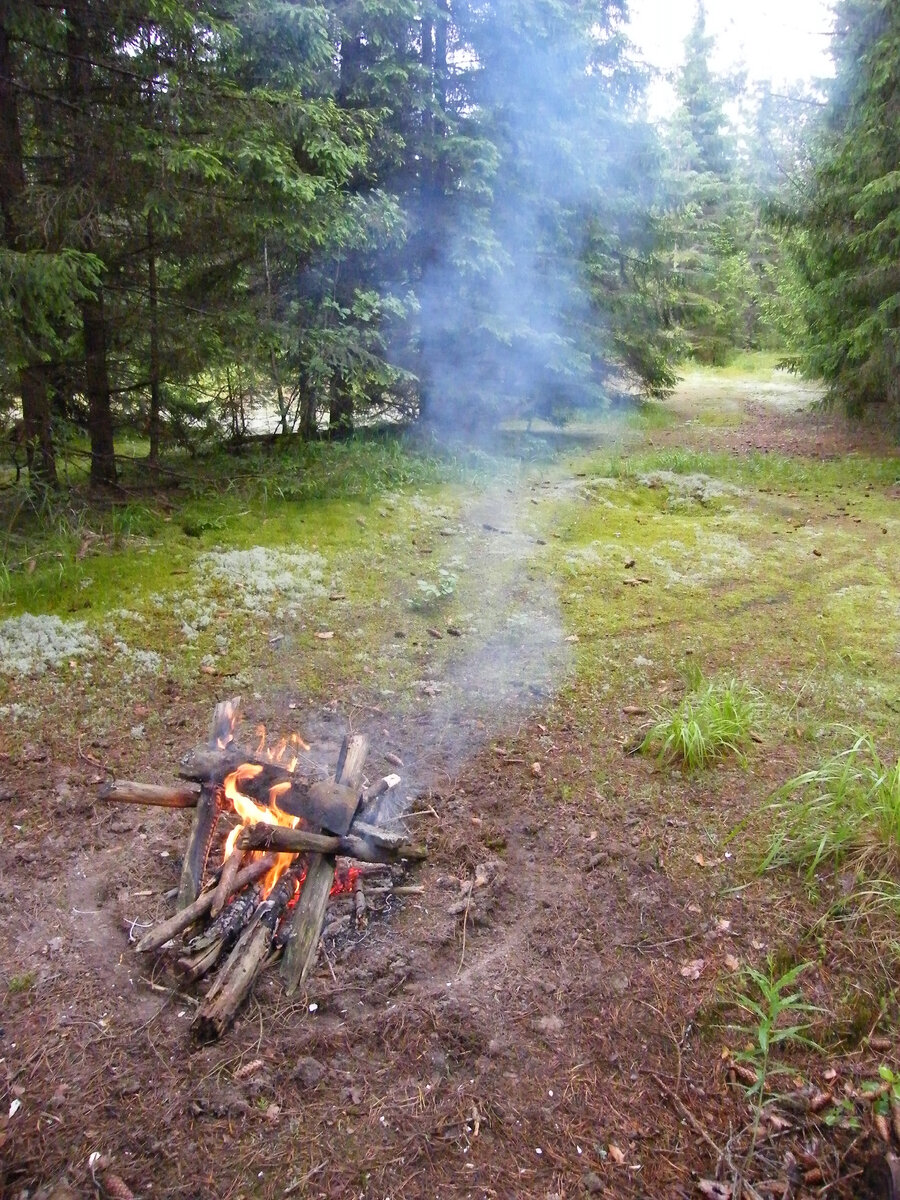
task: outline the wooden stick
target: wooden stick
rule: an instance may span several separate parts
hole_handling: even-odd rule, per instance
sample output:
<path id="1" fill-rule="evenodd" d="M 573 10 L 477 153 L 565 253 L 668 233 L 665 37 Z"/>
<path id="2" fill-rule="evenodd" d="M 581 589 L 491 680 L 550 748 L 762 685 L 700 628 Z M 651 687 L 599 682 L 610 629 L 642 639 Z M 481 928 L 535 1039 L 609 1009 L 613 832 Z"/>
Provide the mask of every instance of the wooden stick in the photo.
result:
<path id="1" fill-rule="evenodd" d="M 136 946 L 137 952 L 144 953 L 158 949 L 209 911 L 215 895 L 215 889 L 211 887 L 202 892 L 192 904 L 178 911 L 171 917 L 158 925 L 143 936 Z M 276 855 L 266 855 L 241 870 L 234 881 L 234 890 L 238 891 L 266 874 L 276 863 Z"/>
<path id="2" fill-rule="evenodd" d="M 368 839 L 349 834 L 342 837 L 259 822 L 251 825 L 242 831 L 237 844 L 241 850 L 273 850 L 298 853 L 310 851 L 320 854 L 339 855 L 363 862 L 386 865 L 403 858 L 421 860 L 427 857 L 427 851 L 424 846 L 401 842 L 392 848 L 372 845 Z"/>
<path id="3" fill-rule="evenodd" d="M 307 874 L 299 900 L 289 919 L 288 937 L 281 966 L 281 973 L 287 994 L 291 995 L 307 976 L 314 962 L 326 915 L 329 897 L 335 874 L 335 850 L 325 855 L 317 853 L 311 854 L 307 868 Z M 335 782 L 358 792 L 361 785 L 363 769 L 368 750 L 368 741 L 363 734 L 353 734 L 344 739 L 336 768 Z"/>
<path id="4" fill-rule="evenodd" d="M 183 863 L 177 902 L 178 909 L 188 907 L 197 897 L 201 887 L 203 875 L 223 802 L 219 786 L 205 778 L 202 783 L 194 820 Z M 220 751 L 230 744 L 239 715 L 240 696 L 217 703 L 214 711 L 209 734 L 209 747 L 215 751 Z"/>
<path id="5" fill-rule="evenodd" d="M 356 924 L 357 928 L 364 928 L 367 923 L 367 905 L 364 884 L 362 876 L 357 876 L 354 883 L 354 901 Z"/>
<path id="6" fill-rule="evenodd" d="M 298 877 L 293 869 L 283 875 L 264 902 L 259 906 L 251 923 L 241 936 L 200 1007 L 192 1023 L 192 1033 L 198 1041 L 218 1040 L 230 1026 L 251 989 L 271 949 L 275 928 L 296 887 Z"/>
<path id="7" fill-rule="evenodd" d="M 183 809 L 197 807 L 200 793 L 199 789 L 183 786 L 167 786 L 147 784 L 124 780 L 117 780 L 104 784 L 99 793 L 99 799 L 116 803 L 126 803 Z"/>
<path id="8" fill-rule="evenodd" d="M 424 895 L 427 889 L 421 885 L 412 885 L 380 886 L 376 885 L 369 888 L 368 891 L 370 895 Z"/>
<path id="9" fill-rule="evenodd" d="M 202 784 L 201 790 L 183 862 L 177 901 L 177 908 L 185 908 L 191 905 L 199 893 L 212 841 L 221 811 L 218 787 Z"/>
<path id="10" fill-rule="evenodd" d="M 204 975 L 209 972 L 219 959 L 224 949 L 226 938 L 217 939 L 202 951 L 192 956 L 184 956 L 178 960 L 178 965 L 182 986 L 186 986 L 195 982 Z"/>
<path id="11" fill-rule="evenodd" d="M 210 916 L 215 919 L 222 911 L 229 898 L 234 890 L 234 881 L 240 869 L 243 857 L 243 850 L 235 847 L 223 864 L 210 909 Z"/>

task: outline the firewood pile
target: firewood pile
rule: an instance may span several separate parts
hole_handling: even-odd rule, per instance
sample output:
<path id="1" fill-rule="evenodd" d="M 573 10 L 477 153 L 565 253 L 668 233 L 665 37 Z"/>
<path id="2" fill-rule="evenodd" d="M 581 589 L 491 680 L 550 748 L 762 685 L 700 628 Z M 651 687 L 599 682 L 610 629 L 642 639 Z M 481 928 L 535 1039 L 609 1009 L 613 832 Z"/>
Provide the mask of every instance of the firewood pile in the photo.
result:
<path id="1" fill-rule="evenodd" d="M 237 696 L 216 706 L 208 742 L 184 755 L 178 773 L 186 784 L 165 787 L 118 780 L 105 786 L 100 796 L 108 801 L 195 809 L 187 842 L 174 915 L 146 933 L 136 945 L 140 955 L 172 948 L 181 982 L 189 985 L 217 970 L 193 1020 L 192 1033 L 200 1041 L 216 1040 L 227 1031 L 263 969 L 278 961 L 286 993 L 293 994 L 314 967 L 333 896 L 349 898 L 353 910 L 329 923 L 331 928 L 367 920 L 367 881 L 377 875 L 387 880 L 376 891 L 394 894 L 417 890 L 396 885 L 396 867 L 426 858 L 425 848 L 410 843 L 398 817 L 400 776 L 388 775 L 371 787 L 362 786 L 368 743 L 363 734 L 345 737 L 332 780 L 313 779 L 298 770 L 298 749 L 306 749 L 298 738 L 267 751 L 264 730 L 259 746 L 253 752 L 235 742 L 241 700 Z M 220 859 L 218 867 L 207 877 L 210 859 Z M 230 827 L 223 842 L 220 826 Z"/>

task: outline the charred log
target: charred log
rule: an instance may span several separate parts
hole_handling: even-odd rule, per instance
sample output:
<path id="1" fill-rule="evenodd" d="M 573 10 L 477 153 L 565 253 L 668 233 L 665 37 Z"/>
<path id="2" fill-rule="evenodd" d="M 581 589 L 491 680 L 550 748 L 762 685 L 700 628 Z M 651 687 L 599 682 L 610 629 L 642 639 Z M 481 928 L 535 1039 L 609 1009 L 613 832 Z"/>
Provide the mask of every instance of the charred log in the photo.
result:
<path id="1" fill-rule="evenodd" d="M 262 898 L 262 891 L 259 883 L 253 883 L 242 890 L 216 919 L 202 932 L 189 941 L 186 948 L 189 955 L 196 955 L 218 940 L 234 940 L 249 921 Z"/>
<path id="2" fill-rule="evenodd" d="M 260 822 L 247 827 L 240 835 L 237 845 L 244 850 L 269 850 L 294 853 L 307 852 L 352 858 L 365 863 L 388 865 L 403 859 L 422 860 L 428 856 L 425 847 L 383 835 L 381 840 L 389 841 L 389 845 L 375 845 L 366 837 L 358 836 L 352 833 L 342 837 L 316 833 L 306 830 L 275 826 Z"/>
<path id="3" fill-rule="evenodd" d="M 243 1003 L 249 994 L 272 948 L 276 926 L 297 885 L 297 875 L 293 870 L 287 872 L 275 886 L 265 901 L 258 907 L 250 924 L 239 939 L 192 1022 L 192 1034 L 199 1041 L 205 1042 L 218 1039 L 230 1027 Z"/>
<path id="4" fill-rule="evenodd" d="M 215 887 L 210 885 L 193 903 L 182 909 L 147 933 L 138 943 L 136 948 L 138 952 L 144 953 L 156 950 L 193 924 L 208 912 L 212 904 L 215 893 Z M 265 855 L 240 871 L 235 880 L 235 890 L 238 891 L 262 877 L 276 865 L 275 855 Z"/>
<path id="5" fill-rule="evenodd" d="M 259 886 L 255 884 L 248 887 L 230 903 L 224 911 L 204 932 L 191 940 L 187 945 L 188 954 L 178 960 L 184 985 L 193 983 L 211 970 L 248 924 L 260 902 L 262 894 Z"/>

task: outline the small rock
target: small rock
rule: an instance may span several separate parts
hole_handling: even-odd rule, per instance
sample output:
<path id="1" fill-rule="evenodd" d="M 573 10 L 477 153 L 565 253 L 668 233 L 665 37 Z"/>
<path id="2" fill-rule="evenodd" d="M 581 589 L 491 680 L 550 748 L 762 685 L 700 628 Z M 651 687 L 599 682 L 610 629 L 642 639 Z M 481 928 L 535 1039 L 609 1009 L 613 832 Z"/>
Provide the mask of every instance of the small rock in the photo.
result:
<path id="1" fill-rule="evenodd" d="M 582 1177 L 581 1184 L 583 1189 L 589 1195 L 598 1195 L 602 1193 L 604 1189 L 604 1185 L 599 1175 L 592 1171 L 589 1171 Z"/>
<path id="2" fill-rule="evenodd" d="M 563 1022 L 559 1016 L 555 1015 L 548 1015 L 538 1018 L 535 1022 L 535 1026 L 538 1031 L 547 1034 L 558 1034 L 562 1032 L 563 1028 Z"/>
<path id="3" fill-rule="evenodd" d="M 251 1109 L 247 1101 L 238 1090 L 230 1086 L 212 1086 L 204 1093 L 198 1094 L 190 1105 L 190 1110 L 195 1116 L 232 1117 L 244 1116 Z"/>
<path id="4" fill-rule="evenodd" d="M 619 995 L 623 995 L 627 993 L 631 986 L 631 981 L 629 976 L 622 972 L 615 972 L 609 976 L 609 984 L 612 990 Z"/>
<path id="5" fill-rule="evenodd" d="M 325 1067 L 317 1060 L 309 1055 L 299 1059 L 293 1071 L 294 1080 L 304 1088 L 311 1089 L 317 1085 L 325 1074 Z"/>
<path id="6" fill-rule="evenodd" d="M 46 1198 L 46 1200 L 78 1200 L 79 1193 L 74 1190 L 65 1176 L 61 1180 L 56 1183 L 48 1193 L 39 1193 L 35 1200 Z"/>

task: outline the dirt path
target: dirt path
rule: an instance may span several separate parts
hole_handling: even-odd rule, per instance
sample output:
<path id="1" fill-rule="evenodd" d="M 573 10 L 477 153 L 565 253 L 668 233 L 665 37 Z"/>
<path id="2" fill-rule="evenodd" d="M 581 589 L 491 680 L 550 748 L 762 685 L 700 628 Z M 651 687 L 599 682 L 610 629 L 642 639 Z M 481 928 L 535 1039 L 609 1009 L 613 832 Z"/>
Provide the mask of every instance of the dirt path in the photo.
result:
<path id="1" fill-rule="evenodd" d="M 867 474 L 877 438 L 808 411 L 809 395 L 787 386 L 688 383 L 671 402 L 672 423 L 630 441 L 628 473 L 541 481 L 505 501 L 517 511 L 471 509 L 464 518 L 481 561 L 502 538 L 529 538 L 521 569 L 504 578 L 507 597 L 522 593 L 527 622 L 510 645 L 553 643 L 561 671 L 548 682 L 528 660 L 499 682 L 518 696 L 514 719 L 493 730 L 483 714 L 463 719 L 446 697 L 500 675 L 491 657 L 467 658 L 430 704 L 395 718 L 383 698 L 353 710 L 380 754 L 397 747 L 419 769 L 416 825 L 431 853 L 415 880 L 425 888 L 356 934 L 331 942 L 307 992 L 289 1003 L 271 971 L 233 1032 L 219 1045 L 193 1048 L 187 1035 L 194 1001 L 171 991 L 166 963 L 137 961 L 128 937 L 166 904 L 160 897 L 176 880 L 185 822 L 167 813 L 105 810 L 95 802 L 98 762 L 111 748 L 85 745 L 64 759 L 35 742 L 0 758 L 3 1017 L 0 1021 L 0 1197 L 56 1200 L 98 1194 L 88 1157 L 99 1152 L 136 1196 L 205 1200 L 279 1196 L 411 1200 L 426 1197 L 688 1197 L 719 1168 L 726 1190 L 734 1173 L 713 1148 L 739 1156 L 753 1112 L 742 1087 L 728 1085 L 728 1053 L 753 1035 L 734 1031 L 733 980 L 738 965 L 811 961 L 807 994 L 839 1024 L 858 1020 L 858 1037 L 789 1059 L 800 1089 L 853 1087 L 891 1057 L 865 1040 L 897 1015 L 895 996 L 885 979 L 851 982 L 870 958 L 844 928 L 815 933 L 820 910 L 793 878 L 761 882 L 748 873 L 751 838 L 725 839 L 810 753 L 816 729 L 862 697 L 885 729 L 896 698 L 897 649 L 887 632 L 880 646 L 847 615 L 898 602 L 897 566 L 886 546 L 900 528 L 890 472 Z M 747 678 L 770 697 L 769 715 L 746 766 L 731 758 L 706 774 L 689 775 L 628 752 L 649 708 L 679 698 L 684 655 Z M 876 1144 L 868 1114 L 842 1125 L 797 1115 L 766 1131 L 748 1169 L 761 1195 L 777 1196 L 788 1179 L 819 1168 L 793 1195 L 856 1196 L 859 1171 Z M 209 718 L 203 700 L 173 700 L 167 753 L 175 758 Z M 698 493 L 691 461 L 679 463 L 686 490 L 667 476 L 677 455 L 724 455 L 734 472 Z M 852 454 L 857 483 L 832 474 L 808 489 L 795 477 Z M 341 733 L 340 709 L 318 715 L 317 746 L 326 761 Z M 778 472 L 747 482 L 746 453 L 777 454 Z M 463 913 L 450 911 L 477 877 Z"/>

